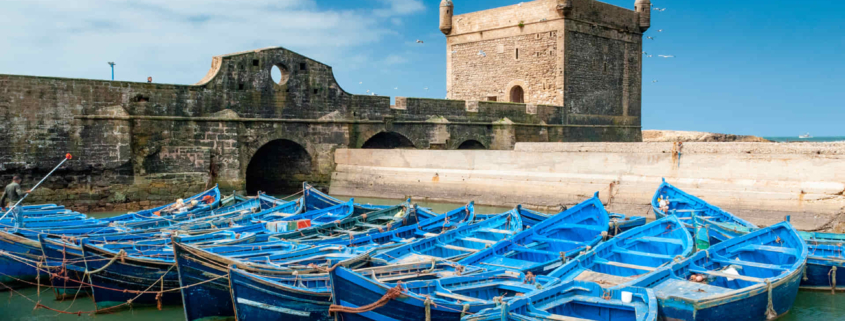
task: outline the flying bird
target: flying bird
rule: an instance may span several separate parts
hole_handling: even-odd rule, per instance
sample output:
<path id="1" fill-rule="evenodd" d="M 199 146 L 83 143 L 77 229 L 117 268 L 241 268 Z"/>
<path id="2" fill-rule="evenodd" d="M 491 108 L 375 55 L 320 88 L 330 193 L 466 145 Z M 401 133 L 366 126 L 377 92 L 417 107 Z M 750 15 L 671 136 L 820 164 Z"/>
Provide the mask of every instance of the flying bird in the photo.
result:
<path id="1" fill-rule="evenodd" d="M 647 36 L 647 39 L 654 40 L 654 38 L 650 36 Z"/>
<path id="2" fill-rule="evenodd" d="M 647 52 L 643 51 L 643 53 L 642 51 L 643 55 L 648 55 Z"/>
<path id="3" fill-rule="evenodd" d="M 366 90 L 367 93 L 370 93 L 370 90 Z"/>
<path id="4" fill-rule="evenodd" d="M 653 83 L 657 83 L 659 81 L 657 80 L 653 80 Z"/>
<path id="5" fill-rule="evenodd" d="M 394 90 L 398 90 L 398 87 L 395 87 Z"/>
<path id="6" fill-rule="evenodd" d="M 517 5 L 521 7 L 523 3 L 524 2 L 521 2 Z"/>
<path id="7" fill-rule="evenodd" d="M 659 29 L 658 32 L 663 32 L 663 29 Z"/>
<path id="8" fill-rule="evenodd" d="M 359 81 L 359 84 L 363 84 L 363 82 L 361 81 Z"/>
<path id="9" fill-rule="evenodd" d="M 424 91 L 425 89 L 426 91 L 430 89 L 428 87 L 424 87 Z"/>
<path id="10" fill-rule="evenodd" d="M 676 56 L 672 55 L 658 55 L 659 57 L 666 58 L 673 58 Z"/>
<path id="11" fill-rule="evenodd" d="M 423 41 L 418 39 L 417 41 L 416 39 L 416 43 L 417 43 L 421 44 L 425 42 Z"/>
<path id="12" fill-rule="evenodd" d="M 483 50 L 479 50 L 478 55 L 479 56 L 486 57 L 486 54 Z"/>
<path id="13" fill-rule="evenodd" d="M 453 50 L 452 53 L 452 54 L 456 54 L 457 52 L 457 50 Z"/>
<path id="14" fill-rule="evenodd" d="M 653 57 L 653 55 L 647 55 L 648 59 L 649 58 Z"/>

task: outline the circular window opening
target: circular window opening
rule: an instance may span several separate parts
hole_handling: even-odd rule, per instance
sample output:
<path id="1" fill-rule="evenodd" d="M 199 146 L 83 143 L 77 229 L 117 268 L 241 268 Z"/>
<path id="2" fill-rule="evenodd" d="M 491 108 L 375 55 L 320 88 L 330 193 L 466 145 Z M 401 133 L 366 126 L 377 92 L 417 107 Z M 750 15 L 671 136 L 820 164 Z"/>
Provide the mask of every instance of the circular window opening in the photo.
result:
<path id="1" fill-rule="evenodd" d="M 284 65 L 279 64 L 272 66 L 271 73 L 271 79 L 276 83 L 282 85 L 286 84 L 289 79 L 290 74 L 287 68 Z"/>

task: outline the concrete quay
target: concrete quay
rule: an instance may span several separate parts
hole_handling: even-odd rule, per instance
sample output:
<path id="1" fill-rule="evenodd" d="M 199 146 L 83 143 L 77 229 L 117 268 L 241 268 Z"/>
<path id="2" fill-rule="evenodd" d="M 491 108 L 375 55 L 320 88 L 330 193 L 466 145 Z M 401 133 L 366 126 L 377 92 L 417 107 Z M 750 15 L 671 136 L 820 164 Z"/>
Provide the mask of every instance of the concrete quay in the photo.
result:
<path id="1" fill-rule="evenodd" d="M 335 152 L 336 168 L 331 178 L 331 194 L 395 198 L 410 197 L 440 201 L 455 202 L 475 201 L 480 204 L 502 206 L 521 204 L 553 212 L 561 205 L 571 205 L 583 200 L 597 191 L 611 211 L 632 215 L 651 215 L 649 203 L 662 178 L 687 191 L 759 225 L 768 225 L 783 220 L 785 215 L 791 215 L 793 223 L 800 229 L 809 230 L 822 228 L 842 232 L 845 228 L 838 218 L 845 208 L 845 143 L 517 143 L 514 151 L 472 150 L 397 150 L 340 149 Z"/>

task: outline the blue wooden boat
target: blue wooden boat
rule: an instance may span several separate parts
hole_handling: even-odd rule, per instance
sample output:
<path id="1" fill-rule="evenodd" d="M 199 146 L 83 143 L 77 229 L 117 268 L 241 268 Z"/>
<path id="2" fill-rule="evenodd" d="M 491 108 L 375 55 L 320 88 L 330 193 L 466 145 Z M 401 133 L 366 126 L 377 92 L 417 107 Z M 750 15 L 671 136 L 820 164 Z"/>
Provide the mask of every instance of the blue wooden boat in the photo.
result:
<path id="1" fill-rule="evenodd" d="M 422 213 L 426 216 L 432 216 L 432 218 L 423 220 L 413 225 L 396 228 L 392 226 L 389 228 L 385 227 L 383 232 L 378 230 L 356 235 L 332 237 L 316 241 L 312 244 L 342 244 L 350 246 L 367 246 L 391 244 L 397 245 L 412 242 L 418 238 L 427 237 L 466 225 L 475 220 L 474 202 L 470 202 L 465 206 L 455 209 L 444 214 L 438 215 L 424 208 L 419 207 L 415 204 L 413 212 Z M 418 213 L 419 217 L 423 217 L 423 215 Z"/>
<path id="2" fill-rule="evenodd" d="M 506 213 L 469 225 L 462 226 L 439 235 L 424 238 L 375 255 L 374 257 L 391 263 L 409 263 L 421 261 L 444 260 L 456 261 L 485 249 L 502 239 L 509 238 L 522 229 L 521 219 L 518 213 L 513 210 Z"/>
<path id="3" fill-rule="evenodd" d="M 306 182 L 303 182 L 303 199 L 306 207 L 304 211 L 311 211 L 337 205 L 344 202 L 327 194 L 323 193 Z M 365 204 L 355 204 L 355 211 L 353 216 L 357 216 L 369 212 L 381 210 L 392 206 Z"/>
<path id="4" fill-rule="evenodd" d="M 101 309 L 121 305 L 129 300 L 138 305 L 169 305 L 182 303 L 179 276 L 172 249 L 146 249 L 129 256 L 125 248 L 100 246 L 84 243 L 81 246 L 90 284 L 97 309 Z M 261 244 L 245 246 L 212 247 L 207 251 L 215 251 L 219 255 L 228 255 L 246 260 L 255 259 L 263 261 L 274 258 L 275 253 L 286 253 L 298 247 L 294 243 L 274 242 L 266 245 L 269 250 L 263 249 Z M 321 252 L 320 260 L 331 256 Z M 179 243 L 174 243 L 173 248 L 178 247 Z M 293 259 L 303 259 L 294 255 Z M 259 248 L 256 254 L 254 248 Z M 316 257 L 315 253 L 310 256 Z"/>
<path id="5" fill-rule="evenodd" d="M 681 259 L 691 255 L 693 248 L 692 237 L 677 217 L 673 216 L 668 216 L 637 228 L 634 228 L 600 244 L 590 251 L 554 270 L 547 275 L 560 278 L 564 281 L 575 280 L 596 282 L 604 286 L 609 287 L 629 282 L 661 267 L 668 265 L 676 259 Z"/>
<path id="6" fill-rule="evenodd" d="M 186 319 L 190 321 L 211 318 L 230 317 L 235 316 L 230 292 L 230 282 L 226 279 L 215 279 L 213 278 L 227 275 L 229 265 L 237 263 L 233 258 L 216 255 L 212 252 L 202 250 L 197 248 L 175 243 L 173 247 L 180 279 L 183 284 L 191 284 L 202 283 L 183 292 L 183 301 Z M 393 217 L 400 212 L 404 212 L 406 204 L 342 220 L 357 222 L 371 218 L 375 220 L 381 217 Z M 306 238 L 318 229 L 323 229 L 322 225 L 304 230 L 278 234 L 283 239 L 299 241 L 298 237 Z M 329 224 L 336 226 L 348 226 L 345 222 Z M 249 245 L 244 249 L 252 249 L 256 245 Z M 292 273 L 286 269 L 288 274 Z M 195 295 L 199 293 L 203 295 Z"/>
<path id="7" fill-rule="evenodd" d="M 629 230 L 633 228 L 645 225 L 647 221 L 646 217 L 642 216 L 628 216 L 623 214 L 617 213 L 609 213 L 610 220 L 609 227 L 608 231 L 610 236 L 615 236 L 621 233 Z"/>
<path id="8" fill-rule="evenodd" d="M 321 274 L 288 275 L 270 274 L 264 271 L 264 275 L 252 273 L 238 268 L 230 268 L 229 273 L 232 299 L 237 319 L 242 321 L 249 320 L 281 319 L 288 320 L 332 320 L 329 311 L 332 295 L 329 275 L 325 273 Z M 453 263 L 440 262 L 434 265 L 427 262 L 421 263 L 364 268 L 354 270 L 365 277 L 384 282 L 408 281 L 441 278 L 455 275 L 457 266 Z M 477 272 L 477 268 L 468 267 L 462 271 L 465 275 Z"/>
<path id="9" fill-rule="evenodd" d="M 344 268 L 337 268 L 329 272 L 332 291 L 332 304 L 330 311 L 338 313 L 343 320 L 458 320 L 464 315 L 474 313 L 497 306 L 497 302 L 508 301 L 519 295 L 528 295 L 534 291 L 557 282 L 554 278 L 537 277 L 533 280 L 520 273 L 509 271 L 499 271 L 440 279 L 417 281 L 396 284 L 379 282 L 354 271 Z M 374 308 L 367 307 L 383 298 L 388 298 L 385 304 Z M 362 308 L 356 312 L 349 309 Z"/>
<path id="10" fill-rule="evenodd" d="M 517 205 L 516 211 L 518 212 L 523 223 L 524 228 L 527 229 L 532 227 L 547 219 L 552 216 L 552 214 L 548 214 L 533 210 L 525 208 L 521 205 Z"/>
<path id="11" fill-rule="evenodd" d="M 523 272 L 531 272 L 536 275 L 542 275 L 563 264 L 569 258 L 576 256 L 583 251 L 587 251 L 598 244 L 606 233 L 608 222 L 608 215 L 597 194 L 593 197 L 545 220 L 536 225 L 517 234 L 511 238 L 503 240 L 490 246 L 458 262 L 464 265 L 475 265 L 494 270 L 508 269 Z"/>
<path id="12" fill-rule="evenodd" d="M 683 261 L 674 263 L 626 285 L 652 288 L 658 300 L 661 316 L 668 320 L 770 320 L 787 313 L 792 306 L 797 295 L 808 253 L 806 244 L 789 222 L 783 222 L 754 232 L 722 242 Z"/>
<path id="13" fill-rule="evenodd" d="M 800 285 L 801 289 L 814 290 L 829 290 L 834 293 L 845 290 L 845 256 L 845 247 L 842 242 L 832 242 L 842 234 L 824 235 L 830 233 L 813 233 L 810 236 L 800 232 L 808 245 L 808 259 L 806 265 L 804 274 Z"/>
<path id="14" fill-rule="evenodd" d="M 730 213 L 716 206 L 710 204 L 697 197 L 687 193 L 676 187 L 668 183 L 663 179 L 662 183 L 657 190 L 652 199 L 652 205 L 656 218 L 662 218 L 668 215 L 677 216 L 691 232 L 693 230 L 693 216 L 697 217 L 705 221 L 710 232 L 710 243 L 715 244 L 734 237 L 746 234 L 752 230 L 757 229 L 757 226 Z M 660 200 L 668 200 L 668 209 L 660 207 Z"/>
<path id="15" fill-rule="evenodd" d="M 410 220 L 407 217 L 416 217 L 414 207 L 407 200 L 405 203 L 395 206 L 353 217 L 349 217 L 338 221 L 293 231 L 276 233 L 273 237 L 278 239 L 287 240 L 295 240 L 298 242 L 318 242 L 340 237 L 352 237 L 387 231 L 411 225 L 416 224 L 416 219 Z"/>
<path id="16" fill-rule="evenodd" d="M 533 293 L 523 298 L 518 298 L 499 307 L 485 310 L 478 313 L 465 316 L 461 321 L 499 321 L 503 320 L 524 321 L 554 320 L 565 321 L 607 320 L 612 321 L 656 321 L 658 317 L 658 309 L 657 300 L 654 293 L 651 289 L 636 287 L 625 287 L 617 289 L 607 289 L 596 283 L 583 281 L 568 281 Z M 631 293 L 631 301 L 623 300 L 623 292 Z"/>
<path id="17" fill-rule="evenodd" d="M 11 287 L 17 287 L 24 286 L 38 279 L 39 273 L 35 266 L 41 259 L 42 252 L 38 242 L 28 238 L 8 232 L 0 231 L 0 282 Z M 47 283 L 49 279 L 46 274 L 39 281 Z"/>

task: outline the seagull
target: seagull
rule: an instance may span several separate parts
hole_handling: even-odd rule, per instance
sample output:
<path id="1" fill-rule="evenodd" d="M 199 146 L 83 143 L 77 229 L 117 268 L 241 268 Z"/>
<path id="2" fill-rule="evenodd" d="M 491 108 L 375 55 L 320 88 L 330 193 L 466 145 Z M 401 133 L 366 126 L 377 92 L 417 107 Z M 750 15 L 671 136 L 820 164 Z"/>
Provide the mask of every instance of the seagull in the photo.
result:
<path id="1" fill-rule="evenodd" d="M 647 55 L 648 59 L 649 58 L 653 57 L 653 55 Z"/>
<path id="2" fill-rule="evenodd" d="M 424 87 L 424 91 L 425 89 L 426 91 L 430 89 L 428 87 Z"/>
<path id="3" fill-rule="evenodd" d="M 666 58 L 673 58 L 676 56 L 672 55 L 658 55 L 659 57 Z"/>
<path id="4" fill-rule="evenodd" d="M 372 96 L 376 96 L 377 94 L 376 93 L 372 93 Z"/>
<path id="5" fill-rule="evenodd" d="M 457 52 L 457 50 L 453 50 L 452 53 L 452 54 L 456 54 Z"/>
<path id="6" fill-rule="evenodd" d="M 663 32 L 663 29 L 659 29 L 658 32 Z"/>
<path id="7" fill-rule="evenodd" d="M 363 84 L 363 82 L 361 81 L 359 81 L 359 84 Z"/>
<path id="8" fill-rule="evenodd" d="M 417 41 L 416 39 L 416 43 L 421 43 L 419 44 L 425 43 L 423 41 L 418 39 Z"/>
<path id="9" fill-rule="evenodd" d="M 657 80 L 653 80 L 653 83 L 657 83 L 659 81 Z"/>
<path id="10" fill-rule="evenodd" d="M 478 55 L 479 56 L 486 57 L 486 54 L 483 50 L 479 50 Z"/>
<path id="11" fill-rule="evenodd" d="M 398 90 L 398 87 L 395 87 L 394 90 Z"/>
<path id="12" fill-rule="evenodd" d="M 370 93 L 370 90 L 366 90 L 367 93 Z"/>
<path id="13" fill-rule="evenodd" d="M 643 51 L 643 53 L 642 51 L 643 55 L 648 55 L 647 52 Z"/>
<path id="14" fill-rule="evenodd" d="M 524 2 L 521 2 L 517 5 L 521 7 L 523 3 Z"/>
<path id="15" fill-rule="evenodd" d="M 650 36 L 647 36 L 647 39 L 654 40 L 654 38 Z"/>

